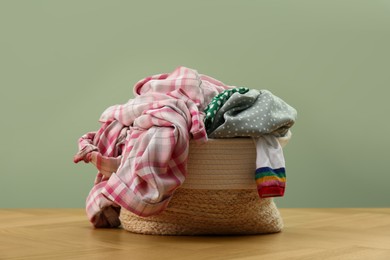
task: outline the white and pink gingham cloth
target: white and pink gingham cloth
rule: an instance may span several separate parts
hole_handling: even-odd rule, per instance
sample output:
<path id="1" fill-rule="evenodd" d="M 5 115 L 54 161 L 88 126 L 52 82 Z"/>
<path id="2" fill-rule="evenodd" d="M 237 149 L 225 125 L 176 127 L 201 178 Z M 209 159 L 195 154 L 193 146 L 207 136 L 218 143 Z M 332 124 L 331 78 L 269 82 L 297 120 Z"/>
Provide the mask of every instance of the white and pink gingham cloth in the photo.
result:
<path id="1" fill-rule="evenodd" d="M 187 173 L 186 166 L 188 155 L 189 138 L 193 138 L 201 143 L 207 141 L 207 135 L 203 120 L 204 116 L 203 110 L 215 95 L 230 87 L 217 80 L 205 75 L 199 74 L 194 70 L 183 67 L 179 67 L 171 73 L 155 75 L 144 79 L 135 84 L 134 89 L 135 98 L 122 105 L 115 105 L 106 109 L 100 117 L 101 127 L 97 132 L 91 132 L 84 135 L 79 139 L 79 151 L 74 158 L 74 162 L 84 161 L 93 163 L 99 171 L 95 180 L 95 184 L 87 197 L 86 206 L 87 215 L 95 227 L 113 227 L 121 225 L 118 218 L 120 206 L 140 216 L 146 217 L 160 213 L 166 208 L 174 191 L 184 182 Z"/>

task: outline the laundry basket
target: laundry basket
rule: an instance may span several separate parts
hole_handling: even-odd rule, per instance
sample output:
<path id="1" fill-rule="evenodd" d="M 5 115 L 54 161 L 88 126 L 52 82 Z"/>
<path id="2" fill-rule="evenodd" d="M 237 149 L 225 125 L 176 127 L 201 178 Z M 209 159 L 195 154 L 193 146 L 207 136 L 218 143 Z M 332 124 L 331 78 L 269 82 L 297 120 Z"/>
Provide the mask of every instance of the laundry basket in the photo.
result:
<path id="1" fill-rule="evenodd" d="M 232 138 L 230 139 L 210 139 L 206 144 L 200 145 L 190 142 L 188 166 L 188 174 L 184 183 L 174 194 L 166 210 L 158 215 L 147 217 L 140 217 L 123 208 L 121 210 L 120 219 L 123 229 L 136 233 L 162 235 L 208 235 L 273 233 L 281 231 L 283 224 L 280 214 L 272 198 L 259 198 L 254 177 L 256 158 L 255 144 L 251 138 Z"/>

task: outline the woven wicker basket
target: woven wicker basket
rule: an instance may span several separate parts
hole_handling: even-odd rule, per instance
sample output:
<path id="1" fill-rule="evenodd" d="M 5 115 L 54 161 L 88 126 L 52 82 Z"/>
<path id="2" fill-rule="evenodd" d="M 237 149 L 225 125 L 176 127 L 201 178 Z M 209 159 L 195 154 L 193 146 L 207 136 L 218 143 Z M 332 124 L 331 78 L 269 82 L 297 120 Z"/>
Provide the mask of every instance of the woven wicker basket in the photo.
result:
<path id="1" fill-rule="evenodd" d="M 259 199 L 254 178 L 256 151 L 252 138 L 235 138 L 233 139 L 210 139 L 205 145 L 196 145 L 190 141 L 190 146 L 188 166 L 188 174 L 184 184 L 176 191 L 164 213 L 149 217 L 140 217 L 122 208 L 120 215 L 120 220 L 124 229 L 135 233 L 165 235 L 211 235 L 234 234 L 249 234 L 272 233 L 281 231 L 283 224 L 279 212 L 271 198 Z"/>

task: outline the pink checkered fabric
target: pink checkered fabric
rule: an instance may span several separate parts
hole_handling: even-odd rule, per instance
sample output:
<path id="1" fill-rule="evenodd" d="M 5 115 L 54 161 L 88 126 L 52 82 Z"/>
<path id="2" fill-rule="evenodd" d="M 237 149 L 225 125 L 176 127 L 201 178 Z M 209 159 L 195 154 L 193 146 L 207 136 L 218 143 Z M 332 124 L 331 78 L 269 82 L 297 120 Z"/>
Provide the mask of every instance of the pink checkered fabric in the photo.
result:
<path id="1" fill-rule="evenodd" d="M 183 67 L 179 67 L 170 74 L 161 74 L 145 78 L 136 83 L 134 87 L 135 98 L 122 105 L 115 105 L 106 109 L 100 117 L 101 127 L 97 132 L 91 132 L 86 134 L 79 139 L 79 151 L 74 158 L 74 162 L 92 162 L 99 171 L 95 180 L 95 184 L 90 192 L 86 202 L 87 215 L 95 227 L 119 226 L 118 218 L 119 207 L 123 207 L 137 215 L 145 217 L 157 214 L 164 210 L 167 206 L 173 193 L 185 180 L 188 154 L 189 139 L 192 138 L 201 143 L 208 140 L 203 121 L 204 115 L 203 110 L 214 96 L 226 89 L 231 88 L 219 81 L 208 76 L 199 74 L 194 70 Z"/>

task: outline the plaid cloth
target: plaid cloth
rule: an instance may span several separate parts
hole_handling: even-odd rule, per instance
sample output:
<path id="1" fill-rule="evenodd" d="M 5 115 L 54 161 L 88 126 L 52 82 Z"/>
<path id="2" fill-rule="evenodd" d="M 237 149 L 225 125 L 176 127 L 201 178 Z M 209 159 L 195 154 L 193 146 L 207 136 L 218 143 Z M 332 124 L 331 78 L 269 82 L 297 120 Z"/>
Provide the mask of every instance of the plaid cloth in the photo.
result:
<path id="1" fill-rule="evenodd" d="M 95 227 L 114 227 L 120 224 L 118 218 L 119 208 L 123 207 L 136 214 L 144 217 L 158 214 L 166 208 L 174 191 L 183 183 L 187 172 L 186 167 L 188 153 L 189 139 L 193 138 L 199 142 L 207 142 L 207 136 L 203 121 L 204 115 L 203 110 L 213 97 L 226 89 L 230 88 L 221 82 L 208 76 L 199 74 L 194 70 L 182 66 L 169 74 L 160 74 L 146 78 L 135 84 L 134 89 L 135 98 L 122 105 L 115 105 L 106 109 L 100 117 L 101 127 L 97 132 L 91 132 L 86 134 L 79 139 L 79 151 L 74 158 L 74 162 L 92 162 L 99 170 L 94 186 L 87 197 L 86 206 L 87 215 Z"/>

